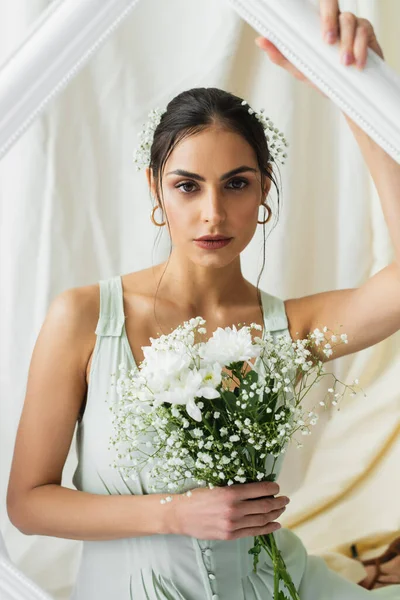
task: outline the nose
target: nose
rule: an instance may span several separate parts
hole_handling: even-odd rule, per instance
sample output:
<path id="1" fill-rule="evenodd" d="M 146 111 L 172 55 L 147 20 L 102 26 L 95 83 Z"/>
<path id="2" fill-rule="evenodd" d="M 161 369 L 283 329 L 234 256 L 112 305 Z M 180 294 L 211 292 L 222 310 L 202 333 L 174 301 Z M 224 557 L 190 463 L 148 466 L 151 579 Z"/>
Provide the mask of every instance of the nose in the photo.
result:
<path id="1" fill-rule="evenodd" d="M 211 189 L 202 199 L 201 205 L 202 219 L 209 223 L 215 223 L 217 224 L 223 222 L 226 218 L 226 208 L 223 197 L 219 191 Z"/>

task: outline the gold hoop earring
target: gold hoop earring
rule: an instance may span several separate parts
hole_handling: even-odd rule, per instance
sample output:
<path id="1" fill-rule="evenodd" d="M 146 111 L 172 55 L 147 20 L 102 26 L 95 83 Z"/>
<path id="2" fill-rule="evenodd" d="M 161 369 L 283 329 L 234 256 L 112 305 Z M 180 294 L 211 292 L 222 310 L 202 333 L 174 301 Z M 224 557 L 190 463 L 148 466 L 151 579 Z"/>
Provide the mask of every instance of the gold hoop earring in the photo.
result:
<path id="1" fill-rule="evenodd" d="M 267 210 L 269 214 L 267 219 L 263 221 L 259 221 L 258 219 L 257 223 L 262 224 L 264 224 L 268 222 L 272 216 L 272 210 L 268 204 L 262 203 L 261 205 L 265 207 Z"/>
<path id="2" fill-rule="evenodd" d="M 153 209 L 151 215 L 151 220 L 153 223 L 155 225 L 159 227 L 163 226 L 167 223 L 164 221 L 161 223 L 156 222 L 154 218 L 154 214 L 156 209 L 158 208 L 162 208 L 158 205 L 156 205 Z"/>

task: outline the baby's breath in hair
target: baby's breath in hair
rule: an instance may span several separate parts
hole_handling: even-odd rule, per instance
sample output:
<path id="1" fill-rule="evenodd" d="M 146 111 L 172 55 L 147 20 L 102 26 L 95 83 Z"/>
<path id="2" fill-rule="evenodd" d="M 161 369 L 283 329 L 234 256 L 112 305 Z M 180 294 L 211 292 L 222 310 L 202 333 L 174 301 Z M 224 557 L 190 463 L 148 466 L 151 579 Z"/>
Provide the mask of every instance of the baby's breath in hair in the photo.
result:
<path id="1" fill-rule="evenodd" d="M 140 143 L 134 153 L 133 163 L 136 164 L 137 171 L 138 171 L 149 166 L 150 162 L 150 153 L 155 131 L 161 120 L 162 115 L 166 112 L 166 109 L 160 109 L 158 107 L 150 111 L 147 122 L 143 126 L 142 131 L 137 135 L 140 139 Z"/>
<path id="2" fill-rule="evenodd" d="M 271 157 L 271 161 L 284 163 L 280 158 L 287 158 L 287 153 L 280 154 L 288 144 L 288 143 L 282 131 L 281 133 L 278 128 L 274 127 L 272 120 L 265 116 L 264 113 L 265 109 L 261 108 L 259 112 L 254 111 L 250 106 L 248 110 L 249 114 L 253 114 L 262 125 L 268 142 L 268 147 L 272 156 Z M 249 103 L 244 99 L 241 104 L 245 105 Z M 266 132 L 270 132 L 271 136 Z"/>
<path id="3" fill-rule="evenodd" d="M 150 155 L 155 131 L 163 115 L 167 109 L 157 108 L 151 110 L 148 116 L 148 120 L 143 125 L 142 131 L 137 134 L 140 139 L 139 145 L 134 152 L 133 162 L 136 166 L 136 170 L 138 171 L 149 166 L 150 162 Z M 283 153 L 284 147 L 288 147 L 288 143 L 284 136 L 283 132 L 280 132 L 278 128 L 274 127 L 273 121 L 264 115 L 264 107 L 258 113 L 249 106 L 248 110 L 249 114 L 253 114 L 263 127 L 271 157 L 270 162 L 279 162 L 283 165 L 286 163 L 281 159 L 287 159 L 287 154 Z M 248 105 L 247 101 L 243 100 L 241 105 Z"/>

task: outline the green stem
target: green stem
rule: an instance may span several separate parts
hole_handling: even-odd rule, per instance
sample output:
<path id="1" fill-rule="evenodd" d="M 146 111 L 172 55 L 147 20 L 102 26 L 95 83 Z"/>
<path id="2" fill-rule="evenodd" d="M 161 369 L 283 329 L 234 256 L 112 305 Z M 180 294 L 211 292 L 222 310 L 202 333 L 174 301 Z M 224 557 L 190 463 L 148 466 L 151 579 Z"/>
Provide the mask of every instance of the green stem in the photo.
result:
<path id="1" fill-rule="evenodd" d="M 280 592 L 279 587 L 279 582 L 282 581 L 290 595 L 291 600 L 300 600 L 300 597 L 295 587 L 291 577 L 287 569 L 283 558 L 276 543 L 273 533 L 260 536 L 255 536 L 255 543 L 250 552 L 254 554 L 254 566 L 253 571 L 256 572 L 256 566 L 258 562 L 261 548 L 264 548 L 271 559 L 274 571 L 274 595 L 273 600 L 279 600 L 284 597 L 283 592 Z"/>

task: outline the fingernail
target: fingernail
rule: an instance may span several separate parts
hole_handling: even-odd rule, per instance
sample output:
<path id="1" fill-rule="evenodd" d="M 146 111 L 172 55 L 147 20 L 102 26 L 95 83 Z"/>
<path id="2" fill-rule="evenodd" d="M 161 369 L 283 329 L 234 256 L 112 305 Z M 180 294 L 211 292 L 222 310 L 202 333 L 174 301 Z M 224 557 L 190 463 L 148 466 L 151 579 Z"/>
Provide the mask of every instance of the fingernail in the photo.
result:
<path id="1" fill-rule="evenodd" d="M 342 58 L 342 64 L 346 65 L 350 65 L 353 59 L 352 53 L 347 51 L 347 52 L 344 53 L 341 58 Z"/>
<path id="2" fill-rule="evenodd" d="M 335 31 L 331 30 L 325 34 L 325 41 L 328 41 L 326 42 L 331 43 L 335 41 L 336 39 L 336 35 Z"/>
<path id="3" fill-rule="evenodd" d="M 285 498 L 285 505 L 289 504 L 290 502 L 290 498 Z"/>

